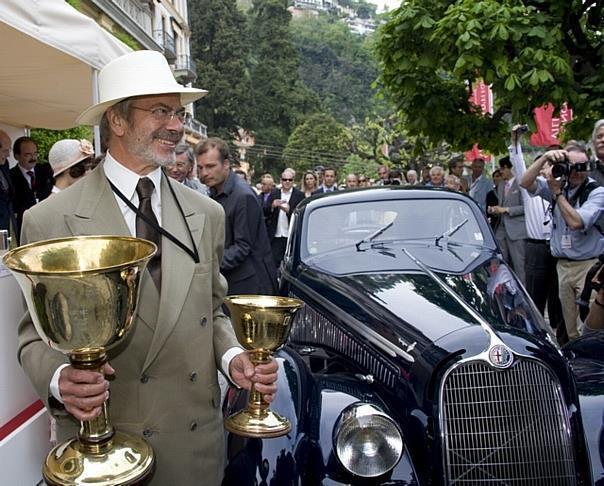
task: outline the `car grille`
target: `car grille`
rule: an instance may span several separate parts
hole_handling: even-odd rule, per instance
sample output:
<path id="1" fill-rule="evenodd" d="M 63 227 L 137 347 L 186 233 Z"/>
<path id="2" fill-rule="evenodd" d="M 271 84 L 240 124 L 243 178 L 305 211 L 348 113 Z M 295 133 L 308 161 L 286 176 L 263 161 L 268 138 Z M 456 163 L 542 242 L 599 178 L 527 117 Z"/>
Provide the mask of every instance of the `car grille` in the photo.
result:
<path id="1" fill-rule="evenodd" d="M 569 422 L 558 382 L 554 376 L 544 365 L 532 360 L 519 360 L 509 369 L 499 370 L 482 361 L 467 362 L 455 368 L 446 376 L 441 395 L 442 427 L 445 439 L 443 446 L 447 484 L 454 485 L 576 485 L 576 478 Z"/>
<path id="2" fill-rule="evenodd" d="M 307 304 L 296 313 L 289 338 L 290 342 L 301 345 L 314 345 L 330 349 L 342 355 L 355 362 L 375 378 L 390 387 L 394 387 L 400 377 L 400 372 L 397 367 L 385 359 L 377 352 L 364 343 L 355 338 L 353 334 L 333 322 Z"/>

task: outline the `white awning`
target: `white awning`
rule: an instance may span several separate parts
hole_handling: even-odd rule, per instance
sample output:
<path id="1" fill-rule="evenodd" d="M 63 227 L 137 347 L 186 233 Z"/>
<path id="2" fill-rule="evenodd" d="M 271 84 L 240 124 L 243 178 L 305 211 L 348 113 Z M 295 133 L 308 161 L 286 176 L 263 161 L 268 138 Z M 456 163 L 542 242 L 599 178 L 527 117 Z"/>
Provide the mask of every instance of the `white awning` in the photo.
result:
<path id="1" fill-rule="evenodd" d="M 75 120 L 79 114 L 93 103 L 93 73 L 115 58 L 129 52 L 129 48 L 106 31 L 90 18 L 78 12 L 63 0 L 2 0 L 0 7 L 0 122 L 11 126 L 62 129 L 76 126 Z"/>

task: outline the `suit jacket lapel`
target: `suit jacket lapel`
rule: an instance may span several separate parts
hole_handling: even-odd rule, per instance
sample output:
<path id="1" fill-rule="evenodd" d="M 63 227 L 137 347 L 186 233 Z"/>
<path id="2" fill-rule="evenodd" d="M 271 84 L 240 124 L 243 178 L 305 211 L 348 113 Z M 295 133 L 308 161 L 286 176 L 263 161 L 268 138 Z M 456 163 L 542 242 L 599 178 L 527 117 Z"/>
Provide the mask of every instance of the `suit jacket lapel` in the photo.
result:
<path id="1" fill-rule="evenodd" d="M 65 222 L 73 235 L 108 235 L 131 236 L 127 226 L 101 166 L 85 177 L 82 182 L 84 186 L 82 190 L 80 199 L 76 206 L 74 213 L 65 215 Z"/>
<path id="2" fill-rule="evenodd" d="M 143 372 L 149 367 L 167 340 L 177 322 L 189 290 L 195 266 L 194 262 L 186 252 L 164 236 L 162 240 L 162 273 L 161 296 L 154 337 L 145 361 Z M 174 186 L 178 183 L 169 182 L 167 177 L 163 175 L 161 187 L 162 215 L 162 227 L 170 233 L 177 239 L 190 248 L 192 244 L 187 223 L 197 248 L 201 237 L 205 218 L 204 214 L 197 213 L 193 208 L 188 205 L 184 197 L 178 195 L 183 188 Z M 168 183 L 172 183 L 183 210 L 185 222 L 174 198 L 168 187 Z"/>

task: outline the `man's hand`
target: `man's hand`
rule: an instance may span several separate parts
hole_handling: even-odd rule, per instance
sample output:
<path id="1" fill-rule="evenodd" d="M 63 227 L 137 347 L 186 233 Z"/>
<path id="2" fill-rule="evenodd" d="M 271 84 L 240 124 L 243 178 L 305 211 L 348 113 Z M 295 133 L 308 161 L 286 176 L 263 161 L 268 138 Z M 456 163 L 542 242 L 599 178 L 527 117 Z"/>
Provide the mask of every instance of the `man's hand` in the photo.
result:
<path id="1" fill-rule="evenodd" d="M 508 208 L 507 207 L 497 206 L 489 206 L 487 212 L 490 214 L 495 214 L 499 215 L 504 214 L 509 212 Z"/>
<path id="2" fill-rule="evenodd" d="M 552 194 L 556 195 L 560 193 L 562 189 L 563 185 L 563 181 L 559 179 L 554 178 L 552 172 L 552 165 L 548 164 L 542 169 L 540 173 L 546 180 Z"/>
<path id="3" fill-rule="evenodd" d="M 253 382 L 255 385 L 255 389 L 259 392 L 263 394 L 264 400 L 268 403 L 272 402 L 277 389 L 277 384 L 276 386 L 278 365 L 277 361 L 271 358 L 269 363 L 254 366 L 249 357 L 249 352 L 246 351 L 235 356 L 231 361 L 229 367 L 229 372 L 233 382 L 242 388 L 250 390 Z"/>
<path id="4" fill-rule="evenodd" d="M 512 127 L 511 133 L 512 141 L 512 145 L 516 146 L 521 138 L 524 132 L 521 128 L 525 125 L 517 124 Z"/>
<path id="5" fill-rule="evenodd" d="M 114 375 L 114 370 L 107 362 L 100 372 L 96 372 L 84 370 L 78 370 L 70 365 L 62 369 L 59 376 L 59 389 L 66 411 L 79 420 L 84 421 L 93 419 L 99 416 L 101 412 L 103 403 L 109 398 L 109 382 L 105 379 L 105 375 Z"/>

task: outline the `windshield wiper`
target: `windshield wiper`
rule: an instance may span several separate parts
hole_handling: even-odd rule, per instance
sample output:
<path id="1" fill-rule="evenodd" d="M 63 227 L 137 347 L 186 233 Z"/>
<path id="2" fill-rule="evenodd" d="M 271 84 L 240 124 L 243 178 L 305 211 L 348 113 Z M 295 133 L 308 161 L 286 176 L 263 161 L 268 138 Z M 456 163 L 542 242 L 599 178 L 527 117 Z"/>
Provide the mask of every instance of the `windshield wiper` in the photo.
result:
<path id="1" fill-rule="evenodd" d="M 394 223 L 394 221 L 393 221 L 389 223 L 380 228 L 368 236 L 357 242 L 355 246 L 356 246 L 357 251 L 362 251 L 360 248 L 363 243 L 368 243 L 370 242 L 378 236 L 380 235 L 390 228 Z"/>
<path id="2" fill-rule="evenodd" d="M 441 235 L 437 237 L 436 236 L 435 245 L 439 247 L 439 241 L 443 238 L 446 245 L 448 242 L 449 237 L 456 233 L 457 231 L 467 223 L 469 219 L 467 218 L 454 227 L 448 230 Z"/>

